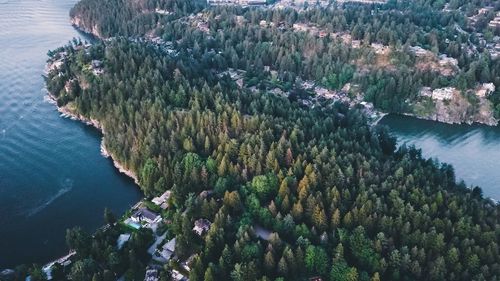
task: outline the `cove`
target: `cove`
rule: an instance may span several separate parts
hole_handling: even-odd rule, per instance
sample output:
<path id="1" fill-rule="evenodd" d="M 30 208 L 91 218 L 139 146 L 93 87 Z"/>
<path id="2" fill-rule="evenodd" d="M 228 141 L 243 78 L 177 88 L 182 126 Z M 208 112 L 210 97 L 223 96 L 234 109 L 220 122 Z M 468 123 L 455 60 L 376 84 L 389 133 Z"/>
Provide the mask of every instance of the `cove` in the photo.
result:
<path id="1" fill-rule="evenodd" d="M 388 126 L 392 135 L 397 137 L 398 145 L 406 144 L 414 146 L 422 150 L 423 156 L 430 158 L 436 158 L 441 162 L 445 162 L 453 165 L 457 180 L 464 180 L 468 186 L 478 186 L 482 188 L 484 197 L 489 197 L 495 200 L 500 200 L 500 174 L 498 170 L 500 166 L 500 128 L 476 124 L 470 125 L 453 125 L 431 121 L 418 119 L 412 117 L 396 115 L 387 115 L 378 124 Z"/>
<path id="2" fill-rule="evenodd" d="M 77 121 L 61 118 L 54 105 L 47 102 L 42 76 L 47 58 L 47 51 L 65 44 L 75 37 L 83 37 L 69 23 L 69 11 L 77 0 L 1 0 L 0 5 L 0 268 L 14 267 L 19 264 L 43 263 L 65 254 L 68 250 L 65 245 L 65 229 L 77 226 L 91 232 L 103 224 L 103 212 L 105 207 L 110 208 L 117 216 L 141 199 L 141 193 L 133 181 L 117 171 L 110 159 L 103 158 L 100 154 L 101 134 L 95 129 Z"/>

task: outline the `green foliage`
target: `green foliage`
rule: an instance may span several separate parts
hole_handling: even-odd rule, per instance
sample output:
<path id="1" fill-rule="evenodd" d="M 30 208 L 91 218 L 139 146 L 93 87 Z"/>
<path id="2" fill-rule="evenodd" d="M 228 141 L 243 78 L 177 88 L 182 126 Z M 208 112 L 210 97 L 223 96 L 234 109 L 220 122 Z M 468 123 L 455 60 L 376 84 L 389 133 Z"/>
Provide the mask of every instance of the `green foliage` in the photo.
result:
<path id="1" fill-rule="evenodd" d="M 251 186 L 259 197 L 261 201 L 262 202 L 266 202 L 272 198 L 276 193 L 278 190 L 278 180 L 276 176 L 272 174 L 266 174 L 268 175 L 263 175 L 257 176 L 252 179 Z"/>
<path id="2" fill-rule="evenodd" d="M 76 261 L 71 267 L 71 271 L 69 275 L 70 279 L 76 281 L 85 281 L 92 280 L 93 277 L 96 272 L 97 274 L 98 267 L 95 261 L 94 260 L 89 258 L 90 259 L 85 259 Z"/>
<path id="3" fill-rule="evenodd" d="M 370 272 L 375 272 L 379 270 L 379 266 L 378 263 L 381 257 L 375 251 L 373 247 L 372 242 L 366 237 L 364 228 L 361 226 L 357 227 L 349 238 L 349 243 L 350 251 L 355 259 L 357 264 L 362 268 Z"/>
<path id="4" fill-rule="evenodd" d="M 328 257 L 325 251 L 321 248 L 316 246 L 311 245 L 306 248 L 305 263 L 306 268 L 312 275 L 317 274 L 325 276 L 328 271 L 329 265 L 328 261 Z"/>
<path id="5" fill-rule="evenodd" d="M 156 161 L 152 159 L 148 159 L 144 165 L 141 172 L 140 176 L 139 181 L 145 192 L 147 196 L 150 196 L 153 192 L 154 187 L 155 183 L 159 180 L 160 176 Z"/>
<path id="6" fill-rule="evenodd" d="M 496 280 L 500 275 L 498 244 L 500 240 L 498 206 L 482 198 L 480 189 L 470 190 L 455 182 L 452 168 L 423 158 L 419 150 L 402 146 L 396 151 L 396 141 L 382 128 L 368 126 L 362 113 L 338 103 L 306 108 L 296 101 L 312 94 L 301 87 L 301 80 L 313 80 L 331 89 L 340 89 L 348 82 L 355 83 L 378 108 L 399 112 L 407 111 L 406 99 L 412 100 L 421 85 L 462 85 L 467 88 L 476 82 L 498 77 L 498 63 L 470 57 L 457 47 L 467 38 L 455 37 L 454 23 L 462 24 L 460 15 L 450 16 L 433 8 L 431 1 L 392 1 L 376 10 L 362 5 L 337 6 L 324 10 L 312 8 L 305 11 L 227 7 L 215 7 L 203 11 L 209 27 L 208 33 L 202 32 L 194 25 L 183 23 L 183 16 L 199 8 L 191 1 L 136 1 L 129 2 L 84 0 L 72 11 L 89 26 L 96 26 L 104 37 L 115 35 L 141 36 L 153 26 L 158 27 L 154 32 L 171 43 L 176 55 L 168 55 L 162 48 L 146 42 L 137 42 L 121 37 L 97 44 L 88 50 L 67 46 L 68 59 L 60 72 L 48 74 L 47 88 L 56 95 L 59 105 L 71 104 L 83 116 L 99 120 L 106 131 L 106 143 L 113 155 L 139 176 L 139 182 L 147 197 L 171 189 L 173 193 L 171 235 L 177 236 L 176 253 L 182 260 L 198 252 L 190 276 L 192 280 L 302 280 L 319 275 L 328 280 L 463 280 Z M 123 250 L 115 250 L 118 227 L 90 237 L 78 229 L 67 231 L 68 247 L 77 250 L 74 278 L 101 278 L 107 271 L 133 279 L 143 278 L 143 271 L 150 258 L 146 251 L 154 238 L 150 230 L 135 231 Z M 353 61 L 375 59 L 365 47 L 355 49 L 329 36 L 322 38 L 291 30 L 293 23 L 310 22 L 331 32 L 349 32 L 356 39 L 402 47 L 402 51 L 394 54 L 395 70 L 359 70 Z M 420 44 L 440 52 L 453 52 L 464 68 L 455 80 L 412 68 L 416 61 L 404 48 Z M 242 80 L 256 89 L 241 88 L 227 75 L 219 77 L 228 67 L 246 70 Z M 105 73 L 96 78 L 84 68 L 92 58 L 105 61 Z M 192 232 L 193 225 L 200 217 L 211 221 L 210 229 L 200 238 Z M 171 9 L 174 13 L 167 17 L 138 12 L 137 4 L 147 11 L 157 8 Z M 289 93 L 288 98 L 268 93 L 276 85 Z M 64 87 L 70 79 L 79 85 L 66 94 Z M 272 21 L 276 27 L 260 28 L 260 20 Z M 200 191 L 214 189 L 214 194 L 201 196 Z M 105 19 L 104 13 L 118 17 L 116 21 Z M 439 44 L 446 37 L 450 44 Z M 273 73 L 262 70 L 269 65 Z M 244 19 L 239 25 L 236 16 Z"/>

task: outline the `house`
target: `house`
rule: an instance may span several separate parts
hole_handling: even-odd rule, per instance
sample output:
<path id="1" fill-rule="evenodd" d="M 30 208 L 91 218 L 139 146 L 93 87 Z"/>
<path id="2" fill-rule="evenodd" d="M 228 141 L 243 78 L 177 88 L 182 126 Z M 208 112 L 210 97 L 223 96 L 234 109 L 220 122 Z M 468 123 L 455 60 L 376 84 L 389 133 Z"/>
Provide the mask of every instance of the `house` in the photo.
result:
<path id="1" fill-rule="evenodd" d="M 171 274 L 172 276 L 172 280 L 177 281 L 187 281 L 190 280 L 178 271 L 176 270 L 172 270 Z"/>
<path id="2" fill-rule="evenodd" d="M 243 70 L 236 70 L 232 68 L 228 68 L 227 70 L 222 72 L 216 75 L 220 78 L 225 77 L 223 76 L 227 75 L 229 76 L 231 80 L 236 81 L 243 78 L 243 74 L 245 74 L 245 71 Z"/>
<path id="3" fill-rule="evenodd" d="M 314 86 L 315 85 L 314 82 L 310 81 L 304 81 L 303 83 L 302 81 L 301 87 L 306 90 L 312 89 Z"/>
<path id="4" fill-rule="evenodd" d="M 161 252 L 159 252 L 159 255 L 167 261 L 169 261 L 175 253 L 176 238 L 173 238 L 164 245 L 163 246 Z"/>
<path id="5" fill-rule="evenodd" d="M 373 103 L 364 101 L 363 100 L 360 104 L 365 108 L 368 110 L 373 110 L 374 108 L 374 107 Z"/>
<path id="6" fill-rule="evenodd" d="M 164 192 L 161 196 L 153 198 L 152 201 L 155 204 L 159 206 L 163 209 L 167 209 L 168 207 L 168 202 L 167 202 L 171 196 L 171 192 L 169 189 L 168 191 Z"/>
<path id="7" fill-rule="evenodd" d="M 351 47 L 355 49 L 357 49 L 361 47 L 361 41 L 359 40 L 352 40 L 351 43 Z"/>
<path id="8" fill-rule="evenodd" d="M 148 268 L 146 271 L 144 281 L 158 281 L 159 279 L 159 273 L 157 269 Z"/>
<path id="9" fill-rule="evenodd" d="M 51 65 L 50 63 L 49 70 L 49 71 L 56 70 L 60 69 L 64 64 L 65 63 L 61 60 L 56 60 L 58 61 L 54 61 Z"/>
<path id="10" fill-rule="evenodd" d="M 443 54 L 439 56 L 439 65 L 444 66 L 452 66 L 457 67 L 458 65 L 458 60 L 454 58 L 448 57 L 447 55 Z"/>
<path id="11" fill-rule="evenodd" d="M 162 15 L 169 15 L 170 13 L 168 10 L 164 9 L 156 8 L 155 11 L 157 14 Z"/>
<path id="12" fill-rule="evenodd" d="M 208 24 L 209 23 L 203 22 L 198 22 L 197 24 L 197 28 L 201 31 L 207 33 L 211 32 L 210 31 Z"/>
<path id="13" fill-rule="evenodd" d="M 123 247 L 126 242 L 128 242 L 131 236 L 129 233 L 124 233 L 126 234 L 120 234 L 118 238 L 117 239 L 117 247 L 119 251 L 122 247 Z"/>
<path id="14" fill-rule="evenodd" d="M 199 219 L 195 221 L 195 225 L 192 230 L 200 236 L 207 232 L 210 228 L 211 222 L 206 219 Z"/>
<path id="15" fill-rule="evenodd" d="M 280 88 L 276 87 L 278 88 L 275 88 L 269 91 L 271 93 L 275 95 L 286 96 L 285 93 L 286 92 L 283 92 Z"/>
<path id="16" fill-rule="evenodd" d="M 191 269 L 191 265 L 194 260 L 194 258 L 198 255 L 194 254 L 192 255 L 191 255 L 188 259 L 181 263 L 181 265 L 185 270 L 189 272 Z"/>
<path id="17" fill-rule="evenodd" d="M 105 71 L 101 68 L 96 68 L 98 69 L 94 69 L 92 70 L 93 74 L 97 76 L 103 74 L 104 72 Z"/>
<path id="18" fill-rule="evenodd" d="M 308 24 L 307 26 L 305 23 L 294 23 L 293 26 L 292 26 L 295 31 L 301 32 L 305 32 L 309 30 Z"/>
<path id="19" fill-rule="evenodd" d="M 484 87 L 487 91 L 487 95 L 488 94 L 495 91 L 495 89 L 496 89 L 494 84 L 492 83 L 483 83 L 483 89 Z"/>
<path id="20" fill-rule="evenodd" d="M 479 85 L 477 89 L 476 90 L 476 95 L 479 97 L 486 97 L 491 93 L 495 91 L 495 85 L 492 83 L 484 83 L 480 85 Z"/>
<path id="21" fill-rule="evenodd" d="M 311 107 L 313 105 L 312 101 L 304 99 L 300 100 L 300 101 L 302 104 L 303 105 L 307 107 Z"/>
<path id="22" fill-rule="evenodd" d="M 420 91 L 420 96 L 425 97 L 427 97 L 432 98 L 432 89 L 429 87 L 422 87 Z"/>
<path id="23" fill-rule="evenodd" d="M 238 79 L 237 81 L 236 79 L 236 83 L 239 88 L 243 88 L 244 82 L 244 80 L 242 79 Z"/>
<path id="24" fill-rule="evenodd" d="M 93 69 L 100 68 L 101 68 L 103 64 L 102 61 L 98 60 L 92 60 L 91 64 Z"/>
<path id="25" fill-rule="evenodd" d="M 104 73 L 103 65 L 102 61 L 98 60 L 92 60 L 91 65 L 91 69 L 94 75 L 100 75 Z"/>
<path id="26" fill-rule="evenodd" d="M 413 46 L 409 47 L 409 50 L 415 54 L 415 56 L 419 57 L 423 57 L 427 56 L 432 55 L 432 52 L 429 51 L 419 46 Z"/>
<path id="27" fill-rule="evenodd" d="M 500 12 L 497 12 L 497 13 L 494 19 L 491 20 L 488 25 L 492 28 L 496 28 L 500 27 Z"/>
<path id="28" fill-rule="evenodd" d="M 141 223 L 139 222 L 153 223 L 157 222 L 162 218 L 157 213 L 153 212 L 146 208 L 141 208 L 135 212 L 131 217 L 131 218 L 134 222 Z"/>
<path id="29" fill-rule="evenodd" d="M 316 88 L 315 86 L 314 92 L 315 92 L 317 96 L 321 96 L 325 98 L 330 99 L 334 97 L 334 92 L 327 89 L 326 88 L 317 86 Z"/>
<path id="30" fill-rule="evenodd" d="M 456 90 L 456 89 L 451 87 L 447 87 L 445 88 L 441 88 L 433 90 L 432 94 L 432 98 L 435 100 L 450 100 L 453 96 Z"/>
<path id="31" fill-rule="evenodd" d="M 212 190 L 206 190 L 202 191 L 199 195 L 199 198 L 202 199 L 206 199 L 211 197 L 214 193 L 214 191 Z"/>

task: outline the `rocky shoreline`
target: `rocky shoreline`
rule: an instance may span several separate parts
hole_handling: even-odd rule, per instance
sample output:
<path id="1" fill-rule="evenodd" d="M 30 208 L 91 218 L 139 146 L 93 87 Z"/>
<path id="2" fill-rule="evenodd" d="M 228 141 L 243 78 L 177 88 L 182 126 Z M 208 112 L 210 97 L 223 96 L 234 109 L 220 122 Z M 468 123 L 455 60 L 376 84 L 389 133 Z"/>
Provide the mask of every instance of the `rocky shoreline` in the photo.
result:
<path id="1" fill-rule="evenodd" d="M 400 113 L 403 115 L 413 117 L 419 119 L 433 121 L 453 125 L 460 125 L 465 124 L 469 125 L 478 124 L 496 127 L 500 120 L 495 119 L 490 112 L 489 116 L 474 116 L 465 118 L 465 116 L 454 116 L 448 113 L 443 113 L 443 110 L 446 111 L 450 109 L 446 107 L 445 108 L 437 109 L 433 113 L 426 115 L 418 115 L 414 113 Z M 100 33 L 97 26 L 87 27 L 81 18 L 77 16 L 74 16 L 70 18 L 71 25 L 79 31 L 99 39 L 104 39 Z M 376 111 L 378 116 L 375 120 L 372 120 L 371 125 L 374 126 L 387 115 L 392 113 L 388 113 L 380 111 Z M 100 146 L 103 156 L 109 157 L 109 155 L 105 148 L 104 144 Z M 132 178 L 137 182 L 135 174 Z M 114 165 L 122 167 L 119 163 Z M 124 170 L 128 172 L 128 170 L 121 168 Z"/>
<path id="2" fill-rule="evenodd" d="M 72 17 L 70 18 L 70 22 L 73 27 L 79 31 L 88 35 L 102 39 L 104 39 L 103 38 L 98 29 L 97 25 L 90 27 L 85 26 L 82 19 L 81 18 L 77 16 L 78 17 Z"/>
<path id="3" fill-rule="evenodd" d="M 90 119 L 83 116 L 72 111 L 66 106 L 58 106 L 56 97 L 47 91 L 47 95 L 49 99 L 55 103 L 57 110 L 61 113 L 61 117 L 65 117 L 74 120 L 82 122 L 99 130 L 103 136 L 101 140 L 101 145 L 100 149 L 101 151 L 101 155 L 106 158 L 111 158 L 115 167 L 120 172 L 133 179 L 136 184 L 139 185 L 139 181 L 137 176 L 132 170 L 128 169 L 122 164 L 116 160 L 116 158 L 107 149 L 105 143 L 105 136 L 106 134 L 103 126 L 98 120 L 94 119 Z"/>
<path id="4" fill-rule="evenodd" d="M 418 115 L 411 113 L 402 113 L 402 115 L 411 117 L 423 120 L 427 120 L 437 122 L 443 123 L 451 125 L 472 125 L 477 124 L 495 127 L 498 125 L 498 120 L 492 120 L 494 119 L 486 120 L 466 120 L 454 119 L 444 118 L 436 114 L 435 114 L 431 116 L 426 116 Z"/>

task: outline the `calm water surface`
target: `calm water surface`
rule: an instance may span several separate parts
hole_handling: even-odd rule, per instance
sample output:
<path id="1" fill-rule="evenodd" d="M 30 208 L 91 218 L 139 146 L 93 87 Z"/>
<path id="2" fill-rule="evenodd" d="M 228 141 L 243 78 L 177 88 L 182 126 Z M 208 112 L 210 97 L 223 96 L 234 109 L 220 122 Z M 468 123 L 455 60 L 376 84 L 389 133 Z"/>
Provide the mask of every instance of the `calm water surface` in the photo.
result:
<path id="1" fill-rule="evenodd" d="M 42 77 L 47 51 L 63 45 L 74 37 L 81 36 L 69 25 L 68 12 L 77 0 L 0 0 L 0 268 L 11 267 L 19 263 L 46 262 L 67 252 L 64 240 L 65 229 L 78 225 L 89 231 L 93 231 L 103 223 L 103 211 L 106 206 L 116 213 L 121 213 L 140 198 L 140 193 L 132 181 L 117 172 L 109 159 L 102 158 L 99 149 L 101 135 L 92 128 L 75 121 L 61 118 L 53 105 L 44 100 L 44 83 Z"/>
<path id="2" fill-rule="evenodd" d="M 398 138 L 398 144 L 403 144 L 414 145 L 418 148 L 421 148 L 424 156 L 432 158 L 437 158 L 439 161 L 448 163 L 453 165 L 457 179 L 463 179 L 469 187 L 472 185 L 481 187 L 485 196 L 490 197 L 496 200 L 500 200 L 500 127 L 490 127 L 482 125 L 450 125 L 431 121 L 421 120 L 410 117 L 392 115 L 388 115 L 381 120 L 380 124 L 388 126 L 392 134 Z"/>

